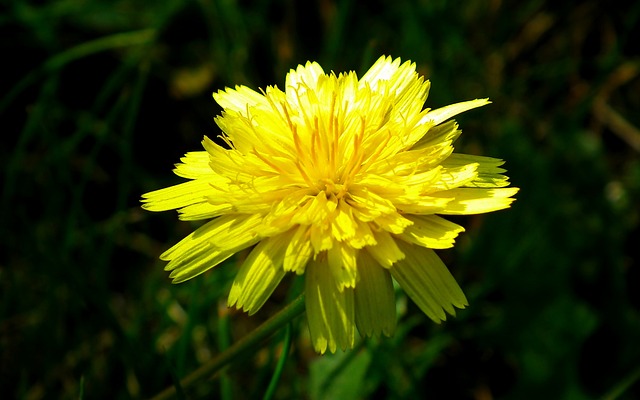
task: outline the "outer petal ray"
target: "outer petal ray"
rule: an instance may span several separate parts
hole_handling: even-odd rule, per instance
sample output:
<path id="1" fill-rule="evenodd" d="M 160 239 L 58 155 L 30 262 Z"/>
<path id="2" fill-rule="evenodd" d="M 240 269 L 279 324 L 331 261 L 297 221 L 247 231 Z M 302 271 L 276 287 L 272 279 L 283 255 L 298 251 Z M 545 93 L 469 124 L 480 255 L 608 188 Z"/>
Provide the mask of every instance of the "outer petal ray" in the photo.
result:
<path id="1" fill-rule="evenodd" d="M 350 246 L 337 242 L 327 252 L 327 262 L 339 290 L 342 291 L 346 288 L 353 288 L 356 286 L 357 276 L 357 260 L 358 250 L 357 250 Z"/>
<path id="2" fill-rule="evenodd" d="M 206 202 L 206 194 L 211 188 L 210 182 L 204 179 L 198 179 L 151 192 L 147 193 L 143 196 L 143 208 L 150 211 L 163 211 L 181 208 L 193 204 L 202 203 Z"/>
<path id="3" fill-rule="evenodd" d="M 174 171 L 175 174 L 181 177 L 189 179 L 198 179 L 208 175 L 214 174 L 209 165 L 210 161 L 209 154 L 205 151 L 195 151 L 186 153 L 186 155 L 180 159 L 181 163 L 176 164 Z"/>
<path id="4" fill-rule="evenodd" d="M 390 269 L 391 274 L 408 295 L 429 318 L 438 323 L 446 319 L 445 310 L 452 315 L 456 315 L 453 306 L 463 308 L 468 305 L 466 298 L 456 282 L 438 256 L 432 250 L 398 242 L 399 247 L 406 255 L 405 259 L 398 262 Z"/>
<path id="5" fill-rule="evenodd" d="M 292 271 L 299 275 L 304 274 L 305 267 L 312 254 L 312 247 L 309 238 L 309 229 L 305 226 L 301 226 L 295 228 L 295 232 L 288 245 L 285 254 L 283 267 L 284 271 Z"/>
<path id="6" fill-rule="evenodd" d="M 339 290 L 331 272 L 323 263 L 313 260 L 308 264 L 305 278 L 306 312 L 312 342 L 315 350 L 320 353 L 324 353 L 328 349 L 333 353 L 339 348 L 344 350 L 349 347 L 353 347 L 355 338 L 354 303 L 354 294 L 352 289 Z"/>
<path id="7" fill-rule="evenodd" d="M 474 108 L 480 107 L 490 103 L 489 99 L 478 99 L 469 101 L 457 103 L 429 111 L 423 118 L 423 122 L 432 121 L 435 126 L 451 118 L 456 115 Z"/>
<path id="8" fill-rule="evenodd" d="M 464 228 L 454 223 L 435 215 L 427 215 L 423 216 L 407 216 L 414 224 L 408 227 L 401 234 L 395 235 L 399 238 L 409 243 L 433 249 L 443 249 L 452 247 L 455 239 L 459 233 L 464 231 Z"/>
<path id="9" fill-rule="evenodd" d="M 389 268 L 398 261 L 404 259 L 405 255 L 397 245 L 395 239 L 387 231 L 381 231 L 374 234 L 378 245 L 366 247 L 369 254 L 378 264 L 385 268 Z"/>
<path id="10" fill-rule="evenodd" d="M 233 206 L 229 203 L 217 204 L 212 204 L 208 202 L 200 202 L 202 203 L 197 203 L 186 206 L 178 210 L 180 219 L 186 221 L 192 221 L 213 218 L 233 210 Z"/>
<path id="11" fill-rule="evenodd" d="M 164 270 L 172 271 L 170 275 L 174 283 L 179 283 L 192 278 L 214 267 L 235 253 L 258 242 L 259 238 L 254 230 L 260 224 L 260 220 L 257 216 L 234 215 L 228 215 L 213 220 L 206 224 L 162 254 L 160 258 L 169 262 Z M 215 246 L 215 242 L 220 242 L 220 236 L 234 239 L 222 245 Z"/>
<path id="12" fill-rule="evenodd" d="M 285 83 L 285 92 L 289 101 L 292 101 L 295 97 L 296 90 L 303 89 L 306 91 L 307 89 L 312 91 L 316 88 L 319 78 L 325 74 L 321 66 L 315 62 L 307 62 L 305 66 L 299 65 L 296 69 L 292 69 L 287 75 Z"/>
<path id="13" fill-rule="evenodd" d="M 245 112 L 247 107 L 260 106 L 266 108 L 267 106 L 267 102 L 263 95 L 245 86 L 237 85 L 235 89 L 227 88 L 223 91 L 221 90 L 213 94 L 215 101 L 224 109 L 228 111 Z"/>
<path id="14" fill-rule="evenodd" d="M 232 285 L 228 301 L 228 307 L 235 305 L 252 315 L 261 308 L 285 275 L 282 265 L 286 248 L 291 234 L 285 234 L 262 240 L 251 252 L 240 269 Z"/>
<path id="15" fill-rule="evenodd" d="M 458 138 L 462 131 L 458 129 L 458 125 L 453 119 L 442 124 L 430 128 L 425 135 L 416 142 L 412 148 L 412 150 L 424 149 L 433 146 L 446 146 L 453 151 L 453 148 L 449 146 Z M 437 161 L 443 160 L 441 158 Z"/>
<path id="16" fill-rule="evenodd" d="M 477 162 L 478 166 L 477 172 L 478 176 L 473 180 L 465 185 L 472 187 L 482 187 L 487 188 L 504 187 L 509 185 L 508 177 L 502 174 L 507 171 L 499 167 L 505 163 L 499 159 L 488 157 L 468 155 L 464 154 L 455 153 L 450 155 L 447 159 L 442 162 L 442 165 L 446 167 L 455 167 Z"/>
<path id="17" fill-rule="evenodd" d="M 388 336 L 393 335 L 396 325 L 396 318 L 395 295 L 393 286 L 391 276 L 387 270 L 376 265 L 375 260 L 371 259 L 366 252 L 363 252 L 358 261 L 358 272 L 360 276 L 360 280 L 354 291 L 355 297 L 355 309 L 356 325 L 359 331 L 362 336 L 379 336 L 381 333 Z"/>
<path id="18" fill-rule="evenodd" d="M 484 213 L 495 211 L 509 207 L 514 200 L 511 196 L 515 195 L 519 189 L 515 188 L 485 189 L 486 188 L 459 188 L 432 194 L 435 197 L 442 197 L 453 198 L 454 200 L 448 202 L 444 209 L 439 213 L 450 215 L 460 215 Z"/>

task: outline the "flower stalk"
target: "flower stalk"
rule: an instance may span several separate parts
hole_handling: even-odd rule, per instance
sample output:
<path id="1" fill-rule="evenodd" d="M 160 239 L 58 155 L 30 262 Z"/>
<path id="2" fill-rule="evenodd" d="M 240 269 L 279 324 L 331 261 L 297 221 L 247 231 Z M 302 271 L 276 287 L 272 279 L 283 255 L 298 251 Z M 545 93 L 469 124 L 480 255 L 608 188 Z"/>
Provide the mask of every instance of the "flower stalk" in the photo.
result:
<path id="1" fill-rule="evenodd" d="M 270 336 L 304 312 L 304 295 L 302 294 L 292 302 L 253 331 L 211 360 L 188 375 L 180 381 L 180 387 L 185 390 L 194 384 L 204 379 L 210 379 L 218 372 L 251 350 L 256 348 L 261 342 Z M 174 398 L 176 394 L 175 386 L 167 388 L 152 398 L 155 400 L 164 400 Z"/>

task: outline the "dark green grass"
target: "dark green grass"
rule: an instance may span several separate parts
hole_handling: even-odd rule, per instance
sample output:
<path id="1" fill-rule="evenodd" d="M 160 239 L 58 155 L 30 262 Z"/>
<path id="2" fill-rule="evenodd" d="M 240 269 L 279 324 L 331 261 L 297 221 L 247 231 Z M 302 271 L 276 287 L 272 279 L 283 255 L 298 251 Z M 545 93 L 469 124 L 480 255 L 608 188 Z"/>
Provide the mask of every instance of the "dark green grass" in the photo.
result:
<path id="1" fill-rule="evenodd" d="M 299 282 L 292 278 L 253 318 L 224 307 L 237 264 L 232 260 L 198 279 L 172 286 L 157 255 L 198 225 L 178 221 L 174 213 L 151 214 L 139 209 L 140 194 L 181 181 L 169 171 L 186 151 L 200 150 L 200 138 L 219 134 L 212 118 L 220 112 L 210 92 L 239 83 L 257 87 L 283 83 L 286 72 L 300 63 L 317 59 L 327 70 L 364 72 L 381 53 L 412 60 L 433 85 L 427 107 L 489 96 L 494 104 L 462 115 L 458 151 L 503 158 L 514 186 L 522 188 L 512 208 L 492 215 L 458 219 L 467 229 L 453 250 L 440 252 L 470 300 L 470 307 L 442 325 L 435 325 L 399 295 L 400 323 L 394 338 L 361 342 L 353 352 L 321 357 L 313 355 L 303 318 L 292 326 L 292 347 L 285 365 L 279 362 L 284 334 L 279 334 L 248 358 L 184 394 L 189 398 L 262 398 L 278 365 L 279 385 L 268 395 L 275 399 L 384 398 L 631 399 L 640 397 L 640 279 L 637 248 L 640 241 L 640 62 L 637 41 L 640 23 L 640 3 L 626 7 L 592 1 L 575 4 L 531 0 L 522 2 L 373 1 L 365 7 L 354 1 L 192 1 L 145 2 L 140 0 L 30 2 L 18 0 L 6 5 L 0 19 L 0 44 L 3 54 L 0 104 L 2 184 L 0 218 L 0 393 L 9 398 L 149 398 L 169 386 L 254 329 L 291 299 Z"/>

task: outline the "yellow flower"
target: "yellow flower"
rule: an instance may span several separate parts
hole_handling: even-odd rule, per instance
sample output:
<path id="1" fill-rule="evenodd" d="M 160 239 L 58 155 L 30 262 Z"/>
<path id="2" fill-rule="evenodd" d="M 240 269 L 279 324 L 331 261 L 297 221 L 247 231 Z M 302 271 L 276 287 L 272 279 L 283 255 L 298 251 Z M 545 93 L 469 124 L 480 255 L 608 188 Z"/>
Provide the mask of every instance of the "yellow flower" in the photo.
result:
<path id="1" fill-rule="evenodd" d="M 439 322 L 468 304 L 465 296 L 434 250 L 452 247 L 456 236 L 465 229 L 437 215 L 477 214 L 508 208 L 518 188 L 510 188 L 499 159 L 453 153 L 453 141 L 461 134 L 457 124 L 449 119 L 457 114 L 490 103 L 486 99 L 467 101 L 432 110 L 423 108 L 431 84 L 416 73 L 415 64 L 382 56 L 360 80 L 354 72 L 325 74 L 320 65 L 310 61 L 287 74 L 284 92 L 274 85 L 259 93 L 242 85 L 212 95 L 224 110 L 215 120 L 222 132 L 223 147 L 205 137 L 202 143 L 206 151 L 188 152 L 173 171 L 190 181 L 143 195 L 144 208 L 151 211 L 178 209 L 181 220 L 211 220 L 160 256 L 175 283 L 183 282 L 209 270 L 241 250 L 254 246 L 241 266 L 231 288 L 228 303 L 252 314 L 259 310 L 287 272 L 305 275 L 306 311 L 312 342 L 318 353 L 353 347 L 356 327 L 362 336 L 393 334 L 396 324 L 393 278 L 430 319 Z"/>

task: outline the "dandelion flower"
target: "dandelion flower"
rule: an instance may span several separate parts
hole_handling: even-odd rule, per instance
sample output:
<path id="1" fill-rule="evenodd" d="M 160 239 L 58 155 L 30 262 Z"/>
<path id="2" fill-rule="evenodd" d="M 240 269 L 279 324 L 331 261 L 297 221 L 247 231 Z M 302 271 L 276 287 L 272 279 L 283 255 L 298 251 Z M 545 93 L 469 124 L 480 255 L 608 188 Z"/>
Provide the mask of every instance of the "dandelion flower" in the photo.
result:
<path id="1" fill-rule="evenodd" d="M 456 237 L 464 228 L 439 216 L 483 213 L 508 208 L 518 188 L 511 188 L 498 159 L 454 153 L 452 144 L 461 133 L 452 116 L 489 103 L 486 98 L 463 102 L 432 110 L 424 107 L 431 83 L 416 73 L 415 64 L 381 56 L 360 80 L 354 72 L 327 75 L 318 63 L 308 62 L 287 73 L 284 91 L 272 85 L 259 93 L 242 85 L 216 92 L 213 97 L 224 110 L 215 120 L 221 131 L 221 146 L 204 136 L 204 151 L 188 152 L 173 171 L 189 181 L 143 195 L 143 208 L 152 211 L 178 210 L 181 220 L 210 220 L 160 256 L 175 283 L 183 282 L 209 270 L 243 249 L 252 248 L 240 267 L 231 288 L 228 303 L 251 314 L 258 311 L 287 273 L 304 274 L 306 311 L 313 348 L 320 353 L 353 347 L 356 328 L 362 336 L 393 335 L 396 324 L 393 278 L 428 317 L 438 323 L 468 304 L 462 291 L 434 250 L 452 247 Z"/>

